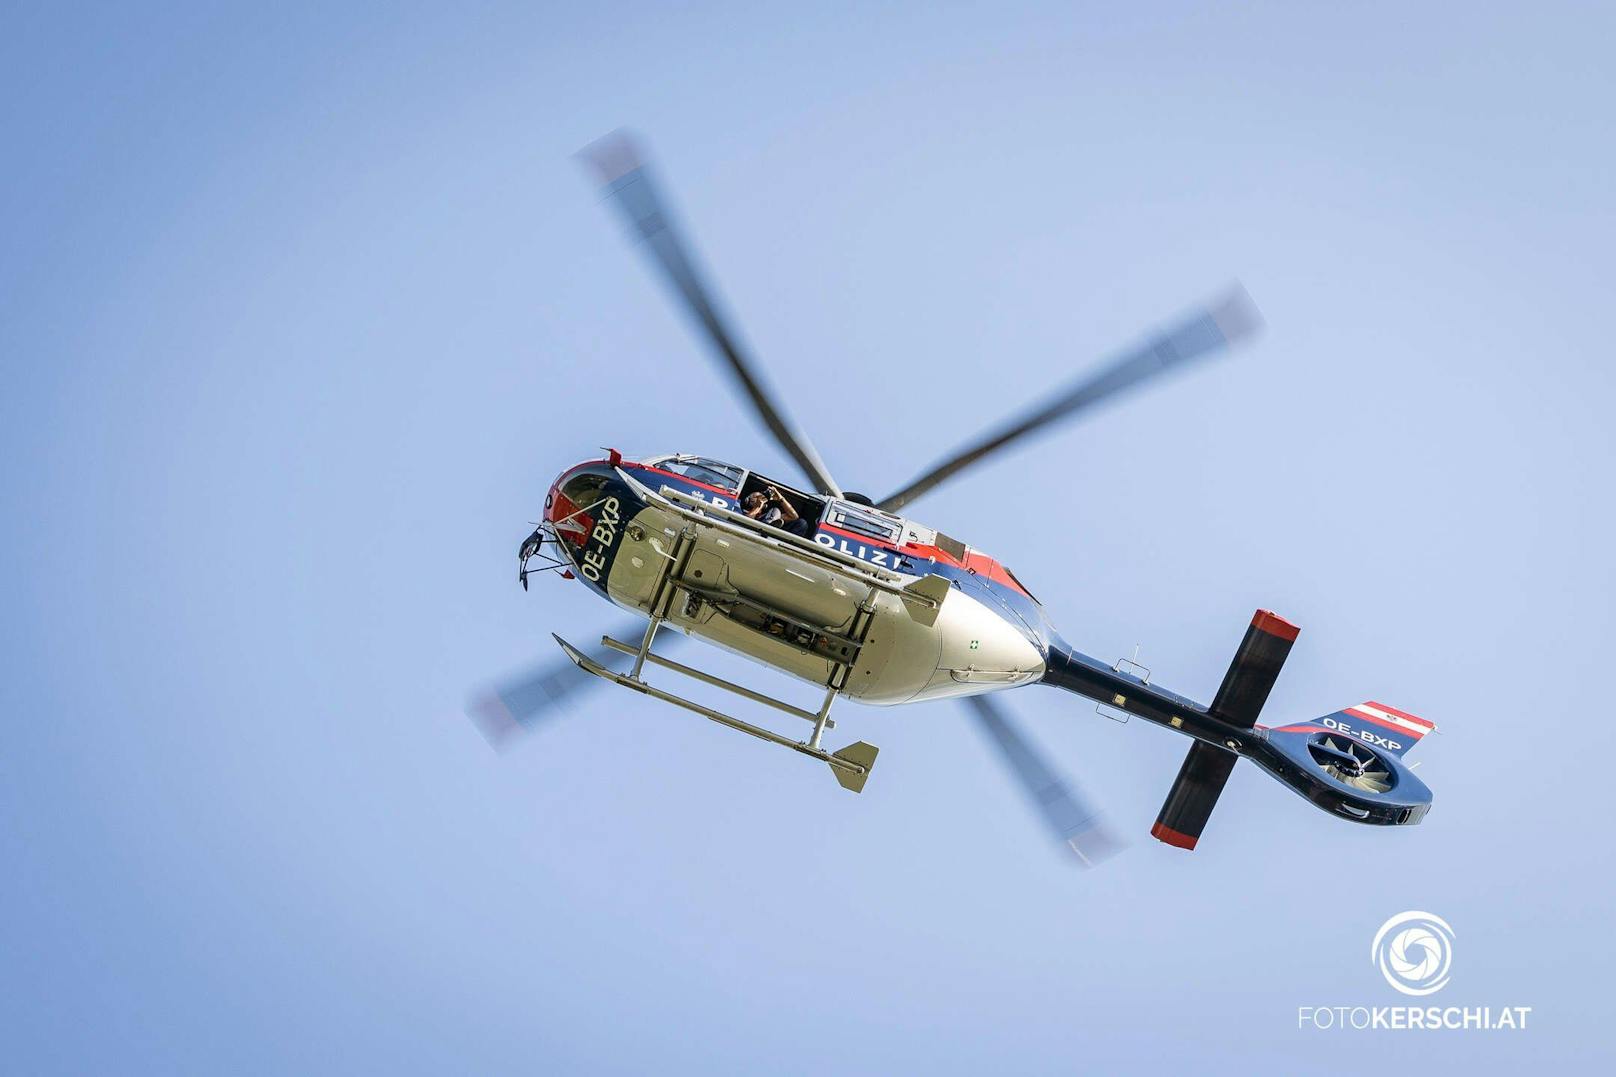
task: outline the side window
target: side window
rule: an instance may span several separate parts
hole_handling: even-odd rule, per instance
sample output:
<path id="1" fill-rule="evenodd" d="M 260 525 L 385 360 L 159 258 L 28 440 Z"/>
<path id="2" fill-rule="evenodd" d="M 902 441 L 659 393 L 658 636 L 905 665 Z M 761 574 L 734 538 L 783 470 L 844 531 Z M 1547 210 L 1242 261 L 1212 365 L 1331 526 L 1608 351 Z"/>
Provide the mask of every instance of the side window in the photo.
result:
<path id="1" fill-rule="evenodd" d="M 897 545 L 901 528 L 901 521 L 872 509 L 843 502 L 835 502 L 827 513 L 825 521 L 831 525 L 858 535 Z"/>

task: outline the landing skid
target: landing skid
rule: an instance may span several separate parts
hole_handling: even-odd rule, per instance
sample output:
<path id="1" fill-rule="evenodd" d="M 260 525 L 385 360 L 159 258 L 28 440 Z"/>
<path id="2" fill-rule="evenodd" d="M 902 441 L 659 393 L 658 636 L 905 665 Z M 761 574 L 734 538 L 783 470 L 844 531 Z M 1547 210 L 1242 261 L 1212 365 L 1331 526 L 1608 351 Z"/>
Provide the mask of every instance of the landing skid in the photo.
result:
<path id="1" fill-rule="evenodd" d="M 723 679 L 651 653 L 651 645 L 660 622 L 653 618 L 639 647 L 603 636 L 603 645 L 636 658 L 630 674 L 618 674 L 602 666 L 557 635 L 553 636 L 568 658 L 585 671 L 609 681 L 698 714 L 727 727 L 811 757 L 829 765 L 841 786 L 856 793 L 863 790 L 878 753 L 878 747 L 859 741 L 833 753 L 821 748 L 822 733 L 835 725 L 829 718 L 830 708 L 839 691 L 829 687 L 819 711 L 815 714 Z M 808 741 L 798 741 L 645 683 L 640 675 L 646 661 L 814 723 L 814 729 Z"/>

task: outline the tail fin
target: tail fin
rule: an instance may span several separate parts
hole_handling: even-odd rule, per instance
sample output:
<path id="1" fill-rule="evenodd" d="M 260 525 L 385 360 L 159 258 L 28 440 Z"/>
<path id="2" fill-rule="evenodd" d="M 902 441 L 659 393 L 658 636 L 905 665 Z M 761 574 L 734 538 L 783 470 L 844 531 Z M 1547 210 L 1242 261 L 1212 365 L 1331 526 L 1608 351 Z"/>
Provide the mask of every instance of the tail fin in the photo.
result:
<path id="1" fill-rule="evenodd" d="M 1433 723 L 1401 710 L 1371 701 L 1337 711 L 1308 723 L 1281 727 L 1275 732 L 1316 732 L 1320 730 L 1333 730 L 1361 740 L 1372 746 L 1381 748 L 1401 757 L 1427 734 L 1437 729 Z"/>

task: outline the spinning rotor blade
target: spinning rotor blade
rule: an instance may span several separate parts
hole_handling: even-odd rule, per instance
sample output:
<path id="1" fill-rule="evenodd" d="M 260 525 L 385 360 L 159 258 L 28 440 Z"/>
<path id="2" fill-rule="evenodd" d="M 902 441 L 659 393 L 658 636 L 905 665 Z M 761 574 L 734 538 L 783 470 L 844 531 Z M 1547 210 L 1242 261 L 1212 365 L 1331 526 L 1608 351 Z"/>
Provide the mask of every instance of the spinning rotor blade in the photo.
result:
<path id="1" fill-rule="evenodd" d="M 807 438 L 792 425 L 759 380 L 755 366 L 717 312 L 712 292 L 698 273 L 688 247 L 675 229 L 672 218 L 631 138 L 625 132 L 615 132 L 586 147 L 579 155 L 597 172 L 607 197 L 614 202 L 637 236 L 645 241 L 654 261 L 703 330 L 770 433 L 820 491 L 840 497 L 842 491 Z"/>
<path id="2" fill-rule="evenodd" d="M 494 749 L 502 750 L 514 742 L 520 733 L 530 731 L 563 712 L 568 704 L 576 703 L 591 687 L 605 682 L 579 667 L 562 654 L 551 661 L 537 664 L 524 673 L 503 683 L 468 704 L 467 713 Z M 617 639 L 636 642 L 644 635 L 645 621 L 622 624 Z M 597 643 L 584 651 L 595 661 L 604 664 L 619 653 Z M 680 637 L 676 632 L 663 632 L 657 638 L 660 647 Z"/>
<path id="3" fill-rule="evenodd" d="M 894 512 L 981 459 L 1048 426 L 1170 370 L 1183 366 L 1198 358 L 1212 356 L 1259 330 L 1262 319 L 1243 287 L 1236 285 L 1229 294 L 1211 306 L 1193 312 L 1177 325 L 1084 378 L 1049 401 L 938 464 L 905 487 L 879 503 L 879 508 Z"/>
<path id="4" fill-rule="evenodd" d="M 1085 867 L 1092 867 L 1120 850 L 1121 844 L 1105 825 L 1100 811 L 1083 800 L 1076 789 L 1062 780 L 1053 770 L 1043 756 L 1019 730 L 997 703 L 982 695 L 965 697 L 962 702 L 973 710 L 980 726 L 986 731 L 1013 772 L 1016 779 L 1056 838 L 1070 847 Z"/>

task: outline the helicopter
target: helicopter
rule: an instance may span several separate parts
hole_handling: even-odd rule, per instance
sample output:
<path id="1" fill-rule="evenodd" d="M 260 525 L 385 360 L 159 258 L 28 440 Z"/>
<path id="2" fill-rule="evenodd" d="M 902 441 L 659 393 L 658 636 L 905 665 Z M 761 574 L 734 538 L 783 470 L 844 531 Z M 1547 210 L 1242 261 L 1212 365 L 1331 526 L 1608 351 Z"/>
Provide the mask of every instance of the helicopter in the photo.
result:
<path id="1" fill-rule="evenodd" d="M 903 514 L 911 503 L 984 459 L 1149 381 L 1226 351 L 1255 334 L 1263 323 L 1248 295 L 1238 285 L 943 459 L 905 486 L 879 500 L 843 488 L 766 387 L 758 366 L 725 320 L 634 139 L 617 131 L 579 153 L 759 420 L 802 476 L 796 484 L 711 457 L 676 452 L 631 460 L 615 449 L 564 469 L 548 489 L 539 524 L 518 547 L 519 581 L 542 572 L 577 581 L 636 618 L 629 630 L 582 648 L 555 634 L 563 659 L 500 687 L 473 706 L 473 714 L 496 743 L 547 718 L 586 683 L 610 683 L 828 764 L 842 788 L 863 791 L 879 749 L 860 740 L 832 752 L 823 744 L 837 699 L 883 707 L 952 699 L 970 708 L 1049 830 L 1087 865 L 1111 855 L 1120 844 L 1101 813 L 1051 766 L 993 697 L 1034 683 L 1082 695 L 1108 716 L 1137 717 L 1192 739 L 1150 834 L 1171 847 L 1194 850 L 1237 761 L 1244 758 L 1337 819 L 1382 826 L 1419 824 L 1431 807 L 1432 793 L 1402 759 L 1436 725 L 1374 700 L 1275 727 L 1257 722 L 1300 629 L 1272 611 L 1255 612 L 1210 705 L 1164 689 L 1133 659 L 1107 663 L 1076 651 L 1059 635 L 1042 605 L 1009 567 L 979 549 Z M 655 644 L 683 637 L 698 639 L 816 687 L 818 708 L 802 707 L 673 659 Z M 811 726 L 801 739 L 722 711 L 650 681 L 647 667 L 705 684 Z M 621 672 L 606 664 L 615 656 L 630 659 Z"/>

